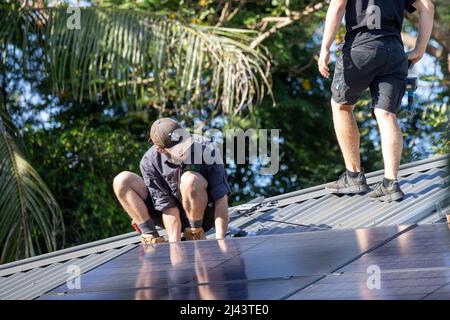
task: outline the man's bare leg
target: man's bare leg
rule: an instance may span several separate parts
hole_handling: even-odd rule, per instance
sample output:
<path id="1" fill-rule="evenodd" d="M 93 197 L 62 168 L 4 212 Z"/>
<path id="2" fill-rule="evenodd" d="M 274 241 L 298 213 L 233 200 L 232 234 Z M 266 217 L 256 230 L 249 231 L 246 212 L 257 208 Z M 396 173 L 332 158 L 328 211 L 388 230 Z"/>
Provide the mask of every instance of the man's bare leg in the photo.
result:
<path id="1" fill-rule="evenodd" d="M 392 180 L 396 180 L 398 175 L 398 170 L 401 158 L 403 147 L 403 136 L 395 114 L 381 109 L 375 108 L 374 112 L 376 116 L 380 132 L 381 137 L 382 151 L 385 169 L 385 178 Z"/>
<path id="2" fill-rule="evenodd" d="M 182 204 L 190 225 L 192 234 L 186 232 L 184 237 L 188 238 L 197 239 L 196 233 L 200 238 L 204 238 L 202 226 L 204 213 L 208 202 L 208 197 L 206 189 L 208 184 L 206 179 L 199 173 L 188 171 L 181 176 L 180 183 L 180 189 L 182 200 Z"/>
<path id="3" fill-rule="evenodd" d="M 176 208 L 172 208 L 164 209 L 163 212 L 163 216 L 162 214 L 164 226 L 167 233 L 169 243 L 170 242 L 176 242 L 181 241 L 181 225 L 180 214 L 179 209 L 175 207 Z"/>
<path id="4" fill-rule="evenodd" d="M 187 216 L 189 220 L 196 221 L 203 220 L 203 216 L 207 205 L 208 199 L 207 190 L 207 181 L 201 174 L 194 172 L 189 171 L 184 173 L 181 177 L 180 186 L 180 190 L 182 198 L 182 204 Z"/>
<path id="5" fill-rule="evenodd" d="M 151 219 L 145 201 L 148 196 L 148 190 L 142 178 L 132 172 L 124 171 L 119 174 L 114 178 L 113 185 L 114 191 L 119 201 L 124 209 L 133 221 L 139 225 L 142 225 Z M 168 240 L 172 242 L 179 241 L 180 239 L 181 222 L 180 220 L 178 208 L 172 208 L 176 210 L 174 211 L 170 209 L 166 212 L 163 212 L 163 222 L 168 236 Z"/>
<path id="6" fill-rule="evenodd" d="M 332 98 L 331 102 L 332 106 L 334 127 L 340 148 L 342 152 L 346 167 L 346 169 L 352 172 L 361 172 L 360 155 L 360 135 L 356 120 L 353 114 L 354 105 L 344 105 L 336 103 Z"/>
<path id="7" fill-rule="evenodd" d="M 380 131 L 383 158 L 384 162 L 385 170 L 383 181 L 376 186 L 378 187 L 367 195 L 371 201 L 386 201 L 388 202 L 401 200 L 405 195 L 401 189 L 399 182 L 397 180 L 398 172 L 403 146 L 403 137 L 395 114 L 375 107 L 374 111 Z"/>
<path id="8" fill-rule="evenodd" d="M 224 239 L 227 231 L 229 219 L 228 210 L 228 196 L 226 195 L 221 198 L 215 201 L 215 223 L 216 239 Z"/>
<path id="9" fill-rule="evenodd" d="M 132 172 L 124 171 L 116 176 L 113 181 L 113 188 L 116 195 L 123 208 L 134 222 L 141 224 L 150 219 L 150 216 L 145 201 L 148 195 L 148 191 L 142 178 Z"/>

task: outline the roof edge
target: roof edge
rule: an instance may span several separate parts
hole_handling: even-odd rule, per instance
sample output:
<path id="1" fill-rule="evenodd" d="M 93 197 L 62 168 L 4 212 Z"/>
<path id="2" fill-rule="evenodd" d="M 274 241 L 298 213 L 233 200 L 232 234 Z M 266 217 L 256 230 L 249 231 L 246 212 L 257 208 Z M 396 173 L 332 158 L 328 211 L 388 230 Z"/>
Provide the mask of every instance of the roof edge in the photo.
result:
<path id="1" fill-rule="evenodd" d="M 74 258 L 86 256 L 91 254 L 103 252 L 108 250 L 122 247 L 134 243 L 139 242 L 138 232 L 131 232 L 124 234 L 88 243 L 68 248 L 51 252 L 44 254 L 4 264 L 0 265 L 0 277 L 17 272 L 24 271 L 58 262 L 69 260 Z"/>

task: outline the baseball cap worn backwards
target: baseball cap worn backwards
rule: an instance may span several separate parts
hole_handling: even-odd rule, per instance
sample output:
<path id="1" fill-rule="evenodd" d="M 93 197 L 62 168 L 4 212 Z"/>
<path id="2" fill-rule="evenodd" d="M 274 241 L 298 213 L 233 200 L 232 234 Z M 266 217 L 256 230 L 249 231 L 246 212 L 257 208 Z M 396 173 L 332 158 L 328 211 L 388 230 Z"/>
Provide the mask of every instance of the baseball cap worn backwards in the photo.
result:
<path id="1" fill-rule="evenodd" d="M 159 147 L 164 149 L 173 155 L 178 157 L 182 157 L 191 146 L 193 144 L 193 140 L 191 136 L 188 131 L 180 126 L 177 122 L 172 119 L 168 118 L 162 118 L 157 120 L 152 124 L 150 132 L 150 139 L 153 143 Z"/>

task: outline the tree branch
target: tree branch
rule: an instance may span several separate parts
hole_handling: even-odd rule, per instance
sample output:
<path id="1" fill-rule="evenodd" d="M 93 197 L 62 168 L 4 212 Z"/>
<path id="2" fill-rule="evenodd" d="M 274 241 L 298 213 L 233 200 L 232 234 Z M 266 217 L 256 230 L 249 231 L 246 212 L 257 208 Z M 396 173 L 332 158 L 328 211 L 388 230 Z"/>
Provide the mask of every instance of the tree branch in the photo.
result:
<path id="1" fill-rule="evenodd" d="M 309 5 L 302 11 L 290 11 L 288 8 L 289 4 L 289 0 L 286 0 L 286 7 L 285 12 L 290 15 L 286 17 L 267 17 L 262 19 L 263 26 L 264 25 L 270 22 L 278 22 L 268 30 L 262 33 L 252 42 L 250 46 L 254 49 L 256 47 L 273 34 L 285 27 L 290 25 L 296 21 L 297 21 L 316 12 L 324 7 L 327 1 L 321 1 L 313 5 Z"/>
<path id="2" fill-rule="evenodd" d="M 235 8 L 230 12 L 232 8 L 231 1 L 227 1 L 224 6 L 221 12 L 221 14 L 219 20 L 216 24 L 215 26 L 217 27 L 221 27 L 222 26 L 227 22 L 231 20 L 242 8 L 245 4 L 246 4 L 247 0 L 241 0 L 243 1 L 239 1 L 239 3 L 236 8 Z"/>

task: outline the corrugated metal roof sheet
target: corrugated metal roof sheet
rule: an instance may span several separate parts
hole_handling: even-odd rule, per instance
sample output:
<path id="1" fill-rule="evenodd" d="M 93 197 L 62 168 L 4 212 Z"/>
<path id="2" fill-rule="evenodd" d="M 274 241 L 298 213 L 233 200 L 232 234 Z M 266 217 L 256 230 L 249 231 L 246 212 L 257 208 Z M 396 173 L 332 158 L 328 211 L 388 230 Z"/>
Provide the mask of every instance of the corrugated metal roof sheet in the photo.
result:
<path id="1" fill-rule="evenodd" d="M 250 234 L 266 235 L 271 234 L 310 231 L 321 231 L 331 229 L 345 229 L 378 226 L 421 223 L 432 223 L 443 220 L 444 214 L 449 212 L 448 189 L 447 157 L 436 157 L 401 166 L 400 181 L 407 196 L 403 201 L 396 203 L 371 203 L 363 196 L 334 196 L 323 189 L 323 185 L 277 196 L 266 199 L 260 198 L 241 206 L 230 208 L 230 229 L 235 231 L 241 229 Z M 0 265 L 0 299 L 33 299 L 64 283 L 69 275 L 67 271 L 68 266 L 75 264 L 80 267 L 83 274 L 120 255 L 134 248 L 139 241 L 139 237 L 135 232 L 115 237 L 7 264 Z M 382 171 L 367 174 L 369 183 L 375 183 L 382 178 Z"/>
<path id="2" fill-rule="evenodd" d="M 1 284 L 1 290 L 0 299 L 24 300 L 33 299 L 39 296 L 43 293 L 65 282 L 71 274 L 68 267 L 76 265 L 80 269 L 80 274 L 84 274 L 90 270 L 135 247 L 137 245 L 129 245 L 119 249 L 111 249 L 99 254 L 96 253 L 82 258 L 75 258 L 65 262 L 57 262 L 43 268 L 39 267 L 24 273 L 17 273 L 12 277 L 7 278 L 5 282 Z"/>
<path id="3" fill-rule="evenodd" d="M 236 207 L 231 214 L 233 218 L 230 227 L 235 232 L 240 229 L 251 235 L 257 235 L 335 229 L 350 229 L 392 225 L 439 222 L 445 220 L 445 214 L 450 213 L 448 197 L 449 192 L 447 164 L 448 156 L 441 156 L 401 166 L 399 174 L 399 181 L 406 196 L 402 201 L 389 203 L 371 202 L 366 195 L 334 195 L 325 190 L 323 185 L 266 199 L 259 198 L 254 201 L 255 211 L 247 212 L 248 204 L 241 207 Z M 383 170 L 366 174 L 369 184 L 373 184 L 381 180 L 383 176 Z"/>

